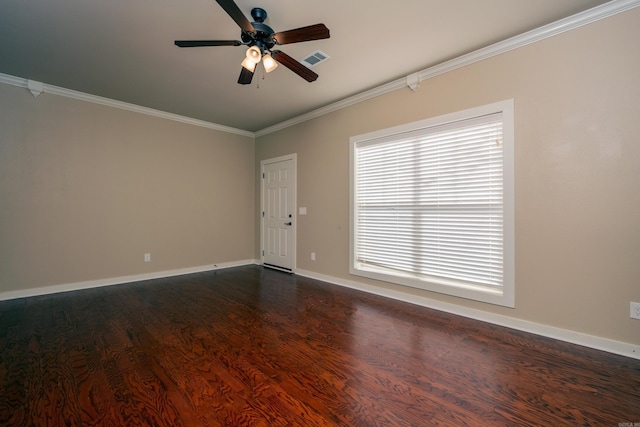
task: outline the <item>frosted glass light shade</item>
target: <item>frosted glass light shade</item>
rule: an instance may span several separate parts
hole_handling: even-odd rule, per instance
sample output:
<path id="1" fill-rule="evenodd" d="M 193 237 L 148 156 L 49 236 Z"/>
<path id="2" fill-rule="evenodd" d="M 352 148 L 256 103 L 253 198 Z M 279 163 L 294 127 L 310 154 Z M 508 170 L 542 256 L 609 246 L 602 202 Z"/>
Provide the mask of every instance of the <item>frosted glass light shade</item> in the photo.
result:
<path id="1" fill-rule="evenodd" d="M 246 52 L 246 58 L 257 64 L 261 60 L 262 54 L 261 50 L 256 46 L 251 46 Z"/>
<path id="2" fill-rule="evenodd" d="M 274 70 L 278 65 L 276 61 L 267 53 L 262 57 L 264 67 L 266 72 L 268 73 Z"/>
<path id="3" fill-rule="evenodd" d="M 257 64 L 249 58 L 247 57 L 242 61 L 241 65 L 248 70 L 252 72 L 254 72 Z"/>

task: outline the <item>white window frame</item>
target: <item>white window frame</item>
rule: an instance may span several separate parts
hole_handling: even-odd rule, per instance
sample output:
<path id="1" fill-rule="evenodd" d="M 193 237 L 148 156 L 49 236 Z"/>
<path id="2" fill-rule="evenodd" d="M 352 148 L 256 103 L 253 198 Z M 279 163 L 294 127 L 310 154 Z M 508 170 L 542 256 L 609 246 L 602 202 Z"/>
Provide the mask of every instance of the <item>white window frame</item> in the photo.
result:
<path id="1" fill-rule="evenodd" d="M 514 267 L 515 269 L 514 223 L 514 100 L 506 100 L 449 114 L 356 136 L 350 137 L 350 274 L 359 276 L 454 296 L 514 308 L 515 302 Z M 447 125 L 501 112 L 503 121 L 503 266 L 502 287 L 499 288 L 435 277 L 420 277 L 409 274 L 388 274 L 390 272 L 359 264 L 356 259 L 357 208 L 356 203 L 356 166 L 358 145 L 380 139 L 388 139 L 406 133 L 443 125 Z"/>

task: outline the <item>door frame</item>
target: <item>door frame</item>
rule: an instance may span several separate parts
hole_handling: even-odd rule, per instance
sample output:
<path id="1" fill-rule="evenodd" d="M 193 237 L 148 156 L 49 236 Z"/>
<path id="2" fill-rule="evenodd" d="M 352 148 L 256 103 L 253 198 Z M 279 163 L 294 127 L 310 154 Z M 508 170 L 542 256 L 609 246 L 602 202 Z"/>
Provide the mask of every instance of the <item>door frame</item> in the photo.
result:
<path id="1" fill-rule="evenodd" d="M 260 193 L 260 210 L 259 214 L 260 222 L 260 264 L 264 266 L 264 252 L 265 248 L 264 233 L 265 195 L 265 166 L 269 164 L 292 160 L 293 166 L 292 192 L 293 206 L 292 220 L 293 224 L 291 228 L 293 235 L 293 247 L 291 248 L 292 258 L 292 268 L 291 272 L 294 273 L 297 265 L 297 179 L 297 153 L 290 154 L 269 159 L 261 160 L 260 175 L 261 188 Z"/>

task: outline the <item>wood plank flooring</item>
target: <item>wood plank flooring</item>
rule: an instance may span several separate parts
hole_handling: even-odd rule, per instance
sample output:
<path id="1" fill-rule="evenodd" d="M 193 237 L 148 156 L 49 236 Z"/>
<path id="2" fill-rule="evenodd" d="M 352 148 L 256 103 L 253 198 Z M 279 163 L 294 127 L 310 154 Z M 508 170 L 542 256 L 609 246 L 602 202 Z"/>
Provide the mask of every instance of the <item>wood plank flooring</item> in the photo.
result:
<path id="1" fill-rule="evenodd" d="M 0 302 L 0 426 L 462 426 L 612 426 L 640 421 L 640 361 L 535 336 L 255 266 L 249 266 L 145 282 Z"/>

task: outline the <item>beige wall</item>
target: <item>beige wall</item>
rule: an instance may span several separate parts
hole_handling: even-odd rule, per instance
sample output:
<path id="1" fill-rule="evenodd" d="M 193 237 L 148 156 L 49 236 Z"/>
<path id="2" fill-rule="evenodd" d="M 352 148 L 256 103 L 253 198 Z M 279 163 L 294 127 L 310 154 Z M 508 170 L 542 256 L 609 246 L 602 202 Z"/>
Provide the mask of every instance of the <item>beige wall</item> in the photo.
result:
<path id="1" fill-rule="evenodd" d="M 640 103 L 640 56 L 637 49 L 640 38 L 640 9 L 636 9 L 422 82 L 417 92 L 403 89 L 262 137 L 256 140 L 256 171 L 261 160 L 291 153 L 298 154 L 298 205 L 308 207 L 308 215 L 298 217 L 298 269 L 361 282 L 551 326 L 640 345 L 640 321 L 629 319 L 629 301 L 640 301 Z M 349 276 L 348 262 L 349 238 L 349 140 L 350 136 L 511 98 L 515 100 L 516 240 L 516 309 L 509 309 Z M 317 253 L 316 262 L 309 260 L 312 251 Z"/>
<path id="2" fill-rule="evenodd" d="M 292 153 L 298 153 L 298 205 L 308 207 L 308 215 L 298 217 L 298 268 L 338 278 L 348 279 L 551 326 L 640 345 L 640 321 L 629 319 L 629 301 L 640 301 L 640 84 L 640 56 L 636 53 L 640 34 L 640 9 L 636 9 L 423 82 L 417 93 L 403 89 L 256 139 L 253 139 L 47 94 L 34 99 L 26 89 L 0 84 L 0 293 L 27 289 L 259 258 L 258 173 L 261 160 Z M 349 136 L 351 136 L 510 98 L 516 101 L 516 309 L 509 309 L 353 277 L 348 274 Z M 143 253 L 152 253 L 152 263 L 143 263 Z M 317 254 L 316 262 L 308 258 L 311 251 Z"/>
<path id="3" fill-rule="evenodd" d="M 44 93 L 35 99 L 27 89 L 0 84 L 0 293 L 56 285 L 254 259 L 254 139 Z M 151 253 L 151 263 L 143 263 L 143 253 Z"/>

